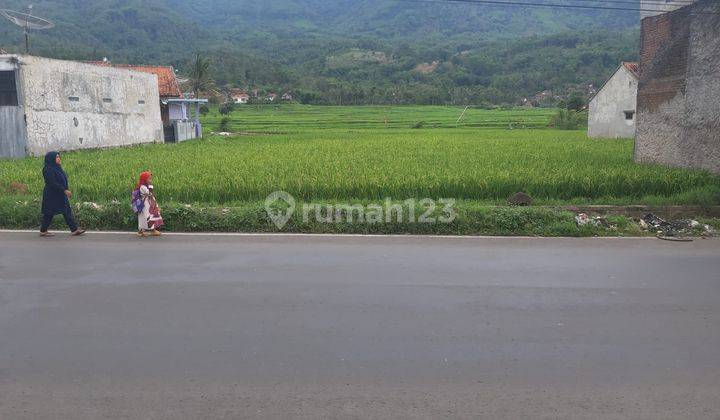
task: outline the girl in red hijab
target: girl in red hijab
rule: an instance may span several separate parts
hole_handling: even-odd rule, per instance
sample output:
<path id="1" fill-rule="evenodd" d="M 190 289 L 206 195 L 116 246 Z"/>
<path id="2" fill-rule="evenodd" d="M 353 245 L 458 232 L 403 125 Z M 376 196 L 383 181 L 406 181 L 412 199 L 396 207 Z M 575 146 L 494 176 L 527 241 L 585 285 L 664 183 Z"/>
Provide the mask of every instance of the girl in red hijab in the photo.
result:
<path id="1" fill-rule="evenodd" d="M 160 208 L 157 204 L 153 191 L 152 180 L 152 173 L 147 171 L 141 173 L 136 188 L 139 192 L 139 197 L 143 203 L 142 210 L 137 213 L 138 219 L 138 235 L 144 237 L 149 235 L 156 236 L 160 236 L 159 228 L 164 225 L 160 212 Z"/>

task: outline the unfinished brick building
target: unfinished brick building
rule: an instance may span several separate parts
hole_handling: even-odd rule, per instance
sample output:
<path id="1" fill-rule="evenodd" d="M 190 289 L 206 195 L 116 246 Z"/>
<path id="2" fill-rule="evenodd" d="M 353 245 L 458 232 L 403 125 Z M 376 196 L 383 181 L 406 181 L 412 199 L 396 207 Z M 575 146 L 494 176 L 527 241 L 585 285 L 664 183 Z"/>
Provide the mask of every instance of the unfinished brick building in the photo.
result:
<path id="1" fill-rule="evenodd" d="M 637 163 L 657 163 L 674 166 L 701 168 L 720 173 L 720 3 L 716 0 L 701 0 L 695 3 L 669 12 L 643 18 L 641 28 L 640 72 L 637 101 L 637 126 L 634 156 Z"/>

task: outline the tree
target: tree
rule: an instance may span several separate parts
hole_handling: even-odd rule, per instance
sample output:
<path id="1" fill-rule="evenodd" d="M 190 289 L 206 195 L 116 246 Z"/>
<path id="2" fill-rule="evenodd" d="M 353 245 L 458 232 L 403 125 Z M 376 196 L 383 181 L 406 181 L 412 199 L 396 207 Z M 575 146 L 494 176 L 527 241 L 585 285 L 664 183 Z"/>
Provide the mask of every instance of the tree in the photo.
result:
<path id="1" fill-rule="evenodd" d="M 203 56 L 199 53 L 197 53 L 190 72 L 190 78 L 193 92 L 196 98 L 199 97 L 200 92 L 204 92 L 213 88 L 215 84 L 211 76 L 211 63 L 209 58 Z"/>
<path id="2" fill-rule="evenodd" d="M 578 93 L 573 93 L 568 100 L 566 104 L 567 110 L 575 111 L 579 111 L 585 108 L 585 101 Z"/>
<path id="3" fill-rule="evenodd" d="M 219 106 L 219 113 L 224 116 L 226 116 L 230 114 L 234 111 L 234 103 L 232 102 L 226 102 Z"/>
<path id="4" fill-rule="evenodd" d="M 579 112 L 571 110 L 559 109 L 557 114 L 551 118 L 549 125 L 557 129 L 568 130 L 575 130 L 583 127 L 587 127 L 587 112 Z"/>

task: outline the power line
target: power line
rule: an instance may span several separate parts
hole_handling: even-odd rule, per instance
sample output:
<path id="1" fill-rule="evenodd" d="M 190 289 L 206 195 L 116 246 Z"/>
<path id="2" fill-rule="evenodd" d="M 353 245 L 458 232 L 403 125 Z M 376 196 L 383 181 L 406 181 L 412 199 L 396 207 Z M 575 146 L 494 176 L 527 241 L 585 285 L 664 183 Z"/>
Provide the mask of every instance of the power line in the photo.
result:
<path id="1" fill-rule="evenodd" d="M 649 0 L 642 3 L 653 6 L 684 6 L 689 5 L 695 2 L 692 0 L 670 0 L 666 1 L 660 0 Z M 581 2 L 606 3 L 611 3 L 626 4 L 637 5 L 640 3 L 638 1 L 624 0 L 571 0 Z"/>
<path id="2" fill-rule="evenodd" d="M 537 7 L 560 8 L 573 8 L 580 9 L 605 10 L 643 12 L 651 12 L 666 13 L 668 10 L 640 8 L 634 8 L 610 6 L 588 5 L 559 4 L 555 3 L 542 3 L 522 1 L 481 0 L 399 0 L 397 1 L 416 3 L 429 3 L 446 4 L 458 3 L 482 5 L 499 5 L 522 6 Z M 716 12 L 707 12 L 701 11 L 693 13 L 700 14 L 719 14 Z"/>
<path id="3" fill-rule="evenodd" d="M 487 5 L 501 5 L 524 6 L 538 7 L 561 8 L 573 8 L 599 10 L 637 11 L 656 12 L 665 12 L 665 10 L 647 9 L 592 5 L 576 5 L 568 4 L 546 3 L 540 3 L 520 1 L 483 0 L 399 0 L 402 1 L 420 3 L 435 3 L 442 4 L 461 3 Z"/>

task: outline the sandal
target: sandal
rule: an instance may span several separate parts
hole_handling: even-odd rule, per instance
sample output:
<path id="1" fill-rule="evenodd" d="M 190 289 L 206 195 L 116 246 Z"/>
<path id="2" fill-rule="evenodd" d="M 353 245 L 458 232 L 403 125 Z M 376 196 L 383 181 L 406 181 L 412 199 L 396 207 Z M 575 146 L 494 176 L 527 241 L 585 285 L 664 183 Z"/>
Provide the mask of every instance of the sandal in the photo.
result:
<path id="1" fill-rule="evenodd" d="M 79 236 L 83 235 L 86 231 L 87 230 L 82 229 L 78 229 L 72 232 L 71 231 L 71 236 Z"/>
<path id="2" fill-rule="evenodd" d="M 140 237 L 145 237 L 149 236 L 145 233 L 146 232 L 141 230 L 137 232 L 137 235 Z"/>
<path id="3" fill-rule="evenodd" d="M 40 236 L 43 237 L 51 237 L 55 236 L 55 234 L 48 231 L 44 232 L 40 232 Z"/>
<path id="4" fill-rule="evenodd" d="M 152 230 L 150 234 L 153 236 L 161 236 L 162 234 L 161 232 L 155 229 L 153 230 Z"/>

